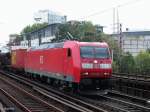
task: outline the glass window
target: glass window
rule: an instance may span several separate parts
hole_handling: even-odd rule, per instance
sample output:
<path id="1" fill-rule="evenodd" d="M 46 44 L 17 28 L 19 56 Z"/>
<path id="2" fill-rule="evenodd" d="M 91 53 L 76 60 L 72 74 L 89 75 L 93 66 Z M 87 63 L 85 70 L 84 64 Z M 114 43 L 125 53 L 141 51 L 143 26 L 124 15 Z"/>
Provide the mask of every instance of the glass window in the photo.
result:
<path id="1" fill-rule="evenodd" d="M 110 57 L 109 53 L 108 48 L 99 47 L 95 46 L 84 46 L 80 47 L 80 53 L 82 58 L 109 58 Z"/>
<path id="2" fill-rule="evenodd" d="M 94 54 L 93 49 L 92 47 L 80 47 L 80 51 L 81 57 L 86 58 L 94 58 Z"/>
<path id="3" fill-rule="evenodd" d="M 109 56 L 108 48 L 95 48 L 95 57 L 98 58 L 108 58 Z"/>

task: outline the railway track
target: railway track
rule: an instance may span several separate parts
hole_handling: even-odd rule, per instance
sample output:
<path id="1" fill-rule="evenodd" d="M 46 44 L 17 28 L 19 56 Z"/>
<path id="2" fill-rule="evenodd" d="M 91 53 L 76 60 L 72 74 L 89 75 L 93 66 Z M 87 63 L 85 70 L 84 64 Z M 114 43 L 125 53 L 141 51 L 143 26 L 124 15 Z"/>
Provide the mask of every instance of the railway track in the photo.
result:
<path id="1" fill-rule="evenodd" d="M 123 95 L 117 94 L 114 95 L 114 92 L 112 96 L 112 94 L 111 92 L 110 94 L 103 96 L 99 96 L 107 100 L 108 104 L 112 105 L 113 102 L 115 106 L 116 103 L 116 107 L 120 109 L 121 111 L 126 112 L 150 112 L 150 105 L 145 103 L 145 104 L 141 102 L 144 101 L 139 99 L 133 98 L 135 99 L 133 100 L 130 99 L 134 99 L 130 97 L 132 96 L 128 97 L 130 96 L 124 96 L 123 98 Z M 140 101 L 141 103 L 139 103 Z M 134 101 L 135 100 L 137 101 Z"/>
<path id="2" fill-rule="evenodd" d="M 2 111 L 3 109 L 4 111 L 5 112 L 23 112 L 13 104 L 8 98 L 9 97 L 6 97 L 0 90 L 0 102 L 2 105 L 0 111 L 0 112 L 4 112 Z"/>
<path id="3" fill-rule="evenodd" d="M 113 83 L 114 81 L 112 88 L 113 86 L 113 89 L 127 94 L 136 96 L 147 99 L 150 99 L 150 77 L 148 76 L 136 75 L 122 74 L 118 75 L 120 74 L 113 74 L 113 75 L 112 79 L 114 80 Z"/>
<path id="4" fill-rule="evenodd" d="M 133 74 L 119 73 L 113 73 L 112 77 L 113 76 L 115 78 L 129 79 L 134 80 L 141 81 L 150 82 L 150 76 L 148 75 L 139 75 Z"/>
<path id="5" fill-rule="evenodd" d="M 14 84 L 12 84 L 12 83 L 8 81 L 10 80 L 3 79 L 1 76 L 0 79 L 0 91 L 5 95 L 13 102 L 23 110 L 23 111 L 28 112 L 38 112 L 36 111 L 41 112 L 64 112 L 58 108 L 55 107 L 49 104 L 43 100 L 39 98 L 19 87 Z"/>
<path id="6" fill-rule="evenodd" d="M 70 103 L 74 102 L 73 105 L 74 107 L 78 107 L 77 104 L 90 110 L 90 111 L 97 112 L 150 112 L 149 103 L 148 105 L 147 100 L 136 98 L 138 97 L 133 97 L 128 95 L 117 93 L 112 92 L 111 94 L 110 90 L 108 95 L 101 95 L 93 96 L 92 99 L 90 95 L 90 98 L 83 96 L 84 97 L 80 96 L 72 97 L 59 91 L 57 91 L 53 89 L 51 91 L 51 88 L 36 82 L 23 77 L 18 76 L 12 76 L 16 74 L 11 74 L 11 76 L 10 77 L 15 79 L 22 83 L 31 87 L 37 92 L 41 95 L 43 95 L 47 98 L 52 98 L 50 97 L 56 98 L 61 102 L 65 102 L 68 104 L 72 104 Z M 64 98 L 66 99 L 61 99 Z M 140 103 L 137 103 L 138 102 Z"/>
<path id="7" fill-rule="evenodd" d="M 45 99 L 46 100 L 51 99 L 55 101 L 60 104 L 60 103 L 64 105 L 69 106 L 67 107 L 72 109 L 68 109 L 67 112 L 94 112 L 108 112 L 105 110 L 101 109 L 101 108 L 88 103 L 83 101 L 70 96 L 61 92 L 55 90 L 51 88 L 44 86 L 43 85 L 38 83 L 34 81 L 32 81 L 26 78 L 17 76 L 14 76 L 15 74 L 8 75 L 8 72 L 7 74 L 1 71 L 1 73 L 2 73 L 12 78 L 25 85 L 27 85 L 31 87 L 35 92 L 39 94 L 40 98 L 42 95 Z"/>
<path id="8" fill-rule="evenodd" d="M 117 92 L 113 92 L 109 91 L 107 95 L 98 95 L 88 96 L 85 100 L 89 101 L 90 102 L 100 106 L 106 108 L 110 111 L 117 112 L 150 112 L 150 105 L 147 101 L 147 100 L 142 99 L 134 97 L 129 96 L 127 95 L 121 94 Z M 90 101 L 89 99 L 90 97 Z"/>

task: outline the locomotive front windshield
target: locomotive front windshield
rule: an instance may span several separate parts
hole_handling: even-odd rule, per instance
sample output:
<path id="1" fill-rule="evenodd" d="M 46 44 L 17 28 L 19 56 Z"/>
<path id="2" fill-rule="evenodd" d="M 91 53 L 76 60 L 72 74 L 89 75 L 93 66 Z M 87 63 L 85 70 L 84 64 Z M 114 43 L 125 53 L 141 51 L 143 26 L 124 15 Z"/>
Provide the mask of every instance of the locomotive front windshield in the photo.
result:
<path id="1" fill-rule="evenodd" d="M 80 47 L 80 54 L 82 58 L 109 58 L 110 57 L 109 53 L 109 49 L 108 48 L 93 46 L 84 46 Z"/>

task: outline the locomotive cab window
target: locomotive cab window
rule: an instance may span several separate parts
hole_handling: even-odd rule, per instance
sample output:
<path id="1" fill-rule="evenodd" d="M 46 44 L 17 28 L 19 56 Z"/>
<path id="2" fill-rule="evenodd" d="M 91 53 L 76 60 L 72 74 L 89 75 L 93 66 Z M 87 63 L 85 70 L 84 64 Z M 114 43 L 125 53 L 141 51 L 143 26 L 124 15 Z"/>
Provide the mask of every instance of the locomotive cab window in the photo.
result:
<path id="1" fill-rule="evenodd" d="M 67 56 L 70 57 L 71 57 L 71 49 L 69 47 L 67 50 Z"/>
<path id="2" fill-rule="evenodd" d="M 109 49 L 108 48 L 93 46 L 84 46 L 80 47 L 80 54 L 82 58 L 109 58 L 110 57 L 109 53 Z"/>

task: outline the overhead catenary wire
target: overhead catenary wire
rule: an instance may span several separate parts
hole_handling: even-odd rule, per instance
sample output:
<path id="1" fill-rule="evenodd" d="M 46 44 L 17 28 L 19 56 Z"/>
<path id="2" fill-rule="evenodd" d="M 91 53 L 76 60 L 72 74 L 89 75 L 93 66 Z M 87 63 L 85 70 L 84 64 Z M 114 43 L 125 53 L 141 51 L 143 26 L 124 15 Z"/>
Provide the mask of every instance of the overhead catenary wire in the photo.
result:
<path id="1" fill-rule="evenodd" d="M 109 8 L 96 12 L 93 13 L 81 18 L 78 19 L 81 20 L 82 20 L 95 16 L 105 13 L 115 8 L 118 8 L 126 6 L 137 3 L 138 2 L 142 0 L 131 0 L 133 1 L 129 1 L 125 3 L 119 4 L 115 6 Z"/>

